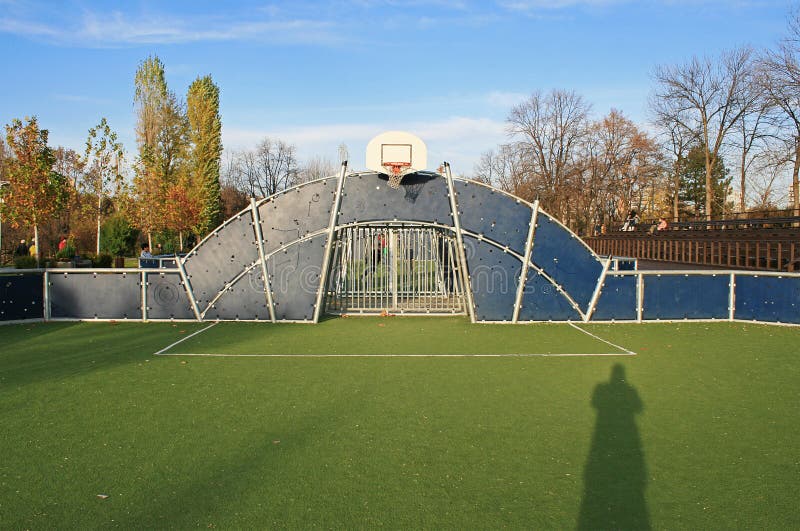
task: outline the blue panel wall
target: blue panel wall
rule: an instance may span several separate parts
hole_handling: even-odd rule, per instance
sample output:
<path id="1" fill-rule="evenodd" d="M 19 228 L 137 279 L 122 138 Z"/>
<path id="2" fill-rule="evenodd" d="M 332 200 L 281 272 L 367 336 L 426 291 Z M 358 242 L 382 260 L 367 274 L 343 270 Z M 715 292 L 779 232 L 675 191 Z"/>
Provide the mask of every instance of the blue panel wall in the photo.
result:
<path id="1" fill-rule="evenodd" d="M 520 309 L 519 320 L 524 321 L 553 321 L 580 320 L 581 316 L 578 312 L 547 278 L 531 267 L 528 271 L 528 276 L 525 286 L 525 291 Z"/>
<path id="2" fill-rule="evenodd" d="M 147 286 L 147 319 L 196 319 L 179 273 L 174 272 L 170 273 L 160 272 L 147 272 L 145 277 Z"/>
<path id="3" fill-rule="evenodd" d="M 728 273 L 718 275 L 649 275 L 644 277 L 643 319 L 727 319 L 729 315 L 728 305 L 730 285 Z"/>
<path id="4" fill-rule="evenodd" d="M 195 298 L 201 311 L 205 309 L 223 287 L 234 279 L 244 270 L 259 259 L 251 213 L 246 211 L 227 223 L 187 255 L 185 269 Z"/>
<path id="5" fill-rule="evenodd" d="M 258 208 L 263 237 L 265 241 L 265 252 L 269 253 L 309 234 L 318 231 L 327 227 L 330 220 L 330 212 L 333 207 L 337 178 L 329 178 L 290 189 L 263 202 Z"/>
<path id="6" fill-rule="evenodd" d="M 320 275 L 327 235 L 323 234 L 309 240 L 295 244 L 271 256 L 267 261 L 267 266 L 274 301 L 276 319 L 299 320 L 308 320 L 313 319 L 317 293 L 319 288 Z"/>
<path id="7" fill-rule="evenodd" d="M 49 275 L 51 316 L 55 318 L 106 319 L 141 319 L 141 278 L 139 272 L 131 273 L 100 273 L 96 274 L 70 273 L 54 273 Z"/>
<path id="8" fill-rule="evenodd" d="M 406 176 L 397 190 L 388 186 L 388 178 L 373 173 L 347 175 L 343 188 L 343 193 L 337 225 L 382 220 L 408 220 L 430 222 L 451 226 L 452 220 L 446 180 L 437 174 L 422 172 Z"/>
<path id="9" fill-rule="evenodd" d="M 616 275 L 609 273 L 605 278 L 594 312 L 590 319 L 595 320 L 636 320 L 637 316 L 636 306 L 637 302 L 636 292 L 637 276 L 630 276 Z"/>
<path id="10" fill-rule="evenodd" d="M 493 240 L 515 251 L 520 254 L 524 254 L 531 217 L 531 207 L 501 192 L 483 186 L 462 181 L 455 181 L 454 185 L 457 196 L 461 228 Z"/>
<path id="11" fill-rule="evenodd" d="M 800 278 L 790 277 L 735 275 L 735 319 L 752 320 L 769 322 L 800 323 Z"/>
<path id="12" fill-rule="evenodd" d="M 29 319 L 43 319 L 43 273 L 17 273 L 0 275 L 0 321 L 5 321 Z"/>
<path id="13" fill-rule="evenodd" d="M 534 241 L 532 261 L 543 270 L 552 278 L 586 311 L 590 302 L 603 268 L 601 263 L 582 242 L 579 238 L 554 221 L 545 213 L 540 211 L 537 216 L 537 223 Z"/>
<path id="14" fill-rule="evenodd" d="M 260 265 L 256 265 L 233 284 L 206 312 L 204 319 L 243 320 L 270 320 L 269 312 L 266 301 L 262 271 Z"/>
<path id="15" fill-rule="evenodd" d="M 466 252 L 468 256 L 468 267 L 475 305 L 475 311 L 476 319 L 482 321 L 510 321 L 513 317 L 513 310 L 516 297 L 516 288 L 521 270 L 521 263 L 517 258 L 490 244 L 465 235 L 464 240 Z"/>

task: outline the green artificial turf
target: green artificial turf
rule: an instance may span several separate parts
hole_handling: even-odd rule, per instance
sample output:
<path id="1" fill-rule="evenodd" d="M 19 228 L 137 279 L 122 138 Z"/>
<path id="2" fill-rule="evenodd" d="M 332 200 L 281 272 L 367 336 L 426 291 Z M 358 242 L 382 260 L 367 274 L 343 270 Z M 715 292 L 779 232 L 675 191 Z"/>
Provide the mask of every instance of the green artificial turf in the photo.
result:
<path id="1" fill-rule="evenodd" d="M 0 327 L 0 516 L 3 528 L 210 528 L 318 527 L 461 528 L 800 528 L 796 497 L 800 486 L 798 329 L 734 323 L 705 324 L 581 325 L 587 330 L 638 353 L 635 357 L 379 358 L 226 358 L 156 357 L 151 354 L 206 324 L 55 323 Z M 354 352 L 397 352 L 419 348 L 444 349 L 453 342 L 470 351 L 608 349 L 566 325 L 479 326 L 456 319 L 347 319 L 328 320 L 318 325 L 221 324 L 177 346 L 247 352 L 277 347 L 286 353 L 315 351 L 350 341 Z"/>

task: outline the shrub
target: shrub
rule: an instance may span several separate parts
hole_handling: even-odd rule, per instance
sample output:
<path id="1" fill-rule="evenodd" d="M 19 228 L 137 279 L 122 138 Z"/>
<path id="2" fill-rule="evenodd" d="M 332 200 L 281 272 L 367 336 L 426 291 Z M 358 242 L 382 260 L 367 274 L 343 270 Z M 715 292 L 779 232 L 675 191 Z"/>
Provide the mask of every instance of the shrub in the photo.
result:
<path id="1" fill-rule="evenodd" d="M 134 229 L 123 215 L 117 214 L 107 219 L 101 229 L 101 247 L 114 256 L 118 256 L 131 255 L 135 254 L 134 248 L 139 234 L 138 230 Z"/>
<path id="2" fill-rule="evenodd" d="M 36 268 L 37 266 L 36 258 L 32 256 L 24 256 L 14 256 L 14 264 L 17 269 L 29 269 Z"/>
<path id="3" fill-rule="evenodd" d="M 111 254 L 105 253 L 101 253 L 95 257 L 93 257 L 92 261 L 93 267 L 100 268 L 109 268 L 112 266 L 113 258 Z"/>
<path id="4" fill-rule="evenodd" d="M 57 252 L 55 256 L 56 260 L 67 261 L 72 260 L 76 253 L 76 249 L 74 244 L 71 239 L 62 250 Z"/>

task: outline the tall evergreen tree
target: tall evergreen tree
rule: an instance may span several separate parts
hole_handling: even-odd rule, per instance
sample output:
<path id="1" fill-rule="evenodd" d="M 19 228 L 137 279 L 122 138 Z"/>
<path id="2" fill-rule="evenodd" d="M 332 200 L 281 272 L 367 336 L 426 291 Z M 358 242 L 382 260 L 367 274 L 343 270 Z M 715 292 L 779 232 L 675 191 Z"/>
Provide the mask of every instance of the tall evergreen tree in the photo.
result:
<path id="1" fill-rule="evenodd" d="M 689 206 L 693 207 L 694 215 L 706 215 L 706 149 L 701 145 L 695 145 L 689 151 L 686 157 L 678 160 L 677 164 L 680 181 L 679 199 Z M 732 179 L 721 157 L 717 159 L 711 173 L 712 207 L 711 217 L 718 217 L 722 214 Z"/>
<path id="2" fill-rule="evenodd" d="M 196 230 L 202 237 L 221 223 L 220 162 L 222 152 L 221 131 L 221 120 L 219 110 L 219 89 L 214 83 L 210 75 L 197 78 L 189 87 L 187 98 L 187 110 L 189 125 L 189 136 L 191 147 L 190 167 L 191 181 L 199 194 L 201 206 L 200 218 Z"/>

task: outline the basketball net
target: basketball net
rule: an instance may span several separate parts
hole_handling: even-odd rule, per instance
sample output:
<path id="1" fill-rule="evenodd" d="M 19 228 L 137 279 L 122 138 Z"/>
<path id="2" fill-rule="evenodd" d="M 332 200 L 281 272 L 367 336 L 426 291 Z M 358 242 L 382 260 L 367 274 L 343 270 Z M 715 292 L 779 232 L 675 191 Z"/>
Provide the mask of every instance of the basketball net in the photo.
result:
<path id="1" fill-rule="evenodd" d="M 410 167 L 410 163 L 404 162 L 386 162 L 382 165 L 389 170 L 389 176 L 388 185 L 394 189 L 398 189 L 401 182 L 405 174 L 403 172 L 403 168 Z"/>

